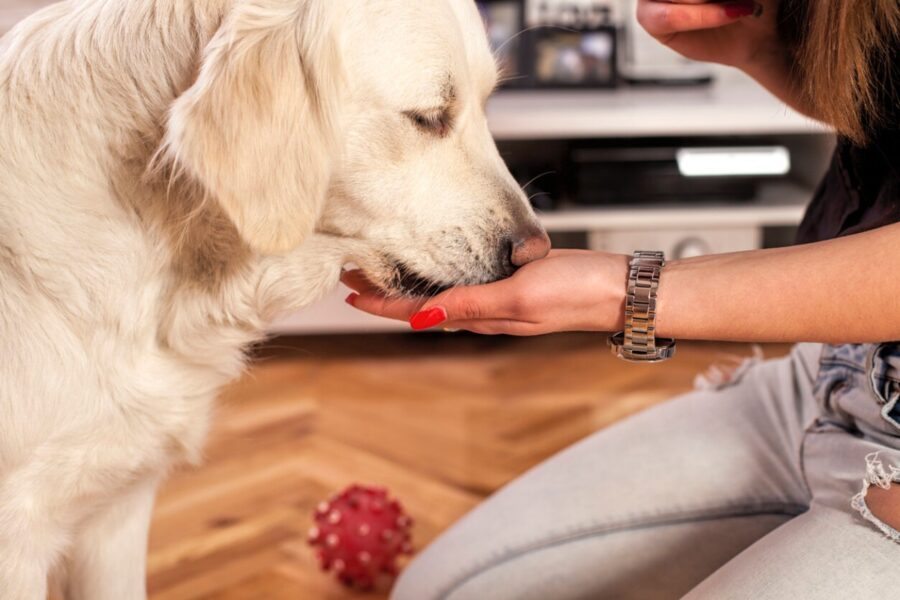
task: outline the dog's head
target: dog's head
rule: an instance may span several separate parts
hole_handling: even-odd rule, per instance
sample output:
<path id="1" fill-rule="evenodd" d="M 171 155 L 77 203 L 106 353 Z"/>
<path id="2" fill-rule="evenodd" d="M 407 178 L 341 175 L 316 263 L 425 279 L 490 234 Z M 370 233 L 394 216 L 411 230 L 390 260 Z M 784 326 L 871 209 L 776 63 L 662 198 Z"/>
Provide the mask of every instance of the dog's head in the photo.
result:
<path id="1" fill-rule="evenodd" d="M 487 127 L 485 104 L 497 81 L 497 72 L 475 3 L 471 0 L 238 0 L 206 50 L 197 82 L 177 100 L 170 116 L 165 146 L 178 165 L 201 182 L 220 203 L 248 245 L 263 253 L 282 253 L 296 247 L 314 230 L 351 239 L 361 251 L 354 258 L 374 282 L 389 292 L 422 293 L 444 286 L 488 282 L 510 274 L 516 267 L 547 254 L 550 242 L 499 155 Z"/>

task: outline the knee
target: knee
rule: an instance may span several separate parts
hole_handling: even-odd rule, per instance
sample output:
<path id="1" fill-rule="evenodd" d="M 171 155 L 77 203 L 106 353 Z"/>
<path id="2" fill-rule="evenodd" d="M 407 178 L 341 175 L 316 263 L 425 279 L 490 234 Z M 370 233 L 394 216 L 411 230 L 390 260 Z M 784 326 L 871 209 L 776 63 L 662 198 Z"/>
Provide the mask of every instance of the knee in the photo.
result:
<path id="1" fill-rule="evenodd" d="M 874 524 L 886 535 L 894 541 L 900 543 L 900 467 L 893 465 L 885 466 L 876 454 L 867 456 L 867 475 L 863 490 L 853 498 L 852 505 L 869 521 Z"/>
<path id="2" fill-rule="evenodd" d="M 439 539 L 437 544 L 417 558 L 401 575 L 391 595 L 391 600 L 526 600 L 572 597 L 568 591 L 558 587 L 558 595 L 554 596 L 546 588 L 547 574 L 542 567 L 545 557 L 544 552 L 507 552 L 495 547 L 492 552 L 479 553 L 473 548 L 467 553 L 460 553 L 456 547 L 443 547 Z M 553 552 L 567 552 L 567 545 L 553 548 Z"/>
<path id="3" fill-rule="evenodd" d="M 887 488 L 875 487 L 870 488 L 866 496 L 866 503 L 874 516 L 880 521 L 895 530 L 900 532 L 900 485 L 895 483 Z"/>
<path id="4" fill-rule="evenodd" d="M 390 595 L 390 600 L 436 600 L 441 597 L 440 589 L 443 578 L 441 574 L 435 571 L 434 566 L 429 566 L 430 561 L 427 552 L 415 560 L 401 573 Z"/>
<path id="5" fill-rule="evenodd" d="M 390 600 L 481 600 L 489 597 L 493 599 L 499 597 L 487 595 L 472 595 L 459 587 L 467 579 L 465 568 L 460 563 L 461 557 L 440 547 L 440 539 L 438 543 L 427 549 L 402 572 L 391 593 Z"/>

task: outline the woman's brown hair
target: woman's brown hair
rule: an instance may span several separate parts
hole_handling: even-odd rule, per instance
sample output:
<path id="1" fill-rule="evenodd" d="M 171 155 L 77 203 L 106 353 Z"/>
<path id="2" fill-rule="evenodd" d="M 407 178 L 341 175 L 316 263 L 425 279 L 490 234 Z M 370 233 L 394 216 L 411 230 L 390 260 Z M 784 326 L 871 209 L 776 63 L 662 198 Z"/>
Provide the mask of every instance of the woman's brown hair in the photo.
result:
<path id="1" fill-rule="evenodd" d="M 859 145 L 866 144 L 873 130 L 884 127 L 897 128 L 900 100 L 900 69 L 896 63 L 900 58 L 900 0 L 782 0 L 780 8 L 780 24 L 782 37 L 791 47 L 802 95 L 815 116 L 835 127 L 837 131 Z"/>

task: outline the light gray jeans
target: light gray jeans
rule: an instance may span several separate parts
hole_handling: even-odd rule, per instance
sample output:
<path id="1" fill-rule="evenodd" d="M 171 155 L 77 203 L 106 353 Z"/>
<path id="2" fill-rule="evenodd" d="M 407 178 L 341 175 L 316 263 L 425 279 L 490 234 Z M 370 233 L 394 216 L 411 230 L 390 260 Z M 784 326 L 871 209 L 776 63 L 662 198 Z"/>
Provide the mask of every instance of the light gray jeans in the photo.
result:
<path id="1" fill-rule="evenodd" d="M 888 486 L 900 477 L 900 407 L 900 345 L 825 346 L 800 344 L 787 358 L 747 365 L 731 382 L 717 388 L 693 392 L 601 431 L 542 464 L 500 491 L 444 534 L 409 566 L 394 589 L 393 600 L 528 600 L 698 598 L 708 599 L 858 599 L 899 597 L 900 535 L 866 508 L 865 493 L 870 485 Z"/>

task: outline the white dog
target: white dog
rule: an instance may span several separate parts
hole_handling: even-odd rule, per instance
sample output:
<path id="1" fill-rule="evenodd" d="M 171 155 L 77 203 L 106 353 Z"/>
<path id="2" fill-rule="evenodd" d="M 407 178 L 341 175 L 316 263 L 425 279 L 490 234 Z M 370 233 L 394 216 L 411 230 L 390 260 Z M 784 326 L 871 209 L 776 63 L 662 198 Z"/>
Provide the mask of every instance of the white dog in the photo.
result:
<path id="1" fill-rule="evenodd" d="M 216 392 L 244 369 L 244 348 L 262 336 L 268 318 L 280 311 L 308 304 L 336 284 L 344 262 L 355 261 L 388 293 L 409 293 L 497 279 L 548 251 L 547 239 L 496 150 L 486 124 L 483 104 L 497 81 L 495 68 L 473 0 L 71 0 L 45 9 L 15 28 L 0 44 L 0 599 L 44 600 L 49 572 L 65 570 L 69 598 L 87 600 L 143 599 L 146 537 L 155 489 L 173 462 L 198 459 Z"/>

